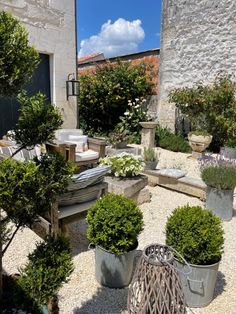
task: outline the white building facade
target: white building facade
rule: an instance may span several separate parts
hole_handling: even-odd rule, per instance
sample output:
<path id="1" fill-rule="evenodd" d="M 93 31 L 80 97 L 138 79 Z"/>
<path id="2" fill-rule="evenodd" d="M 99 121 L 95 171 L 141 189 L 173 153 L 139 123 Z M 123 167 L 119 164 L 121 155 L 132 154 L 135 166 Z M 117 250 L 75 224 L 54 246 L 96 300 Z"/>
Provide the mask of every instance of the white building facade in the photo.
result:
<path id="1" fill-rule="evenodd" d="M 40 54 L 47 57 L 49 66 L 50 101 L 58 107 L 59 107 L 63 116 L 64 123 L 63 128 L 76 128 L 77 124 L 77 101 L 76 97 L 69 97 L 67 101 L 66 82 L 69 74 L 74 73 L 76 77 L 77 69 L 76 29 L 76 0 L 16 0 L 0 1 L 0 10 L 11 12 L 16 17 L 23 22 L 28 31 L 30 44 L 32 44 Z"/>

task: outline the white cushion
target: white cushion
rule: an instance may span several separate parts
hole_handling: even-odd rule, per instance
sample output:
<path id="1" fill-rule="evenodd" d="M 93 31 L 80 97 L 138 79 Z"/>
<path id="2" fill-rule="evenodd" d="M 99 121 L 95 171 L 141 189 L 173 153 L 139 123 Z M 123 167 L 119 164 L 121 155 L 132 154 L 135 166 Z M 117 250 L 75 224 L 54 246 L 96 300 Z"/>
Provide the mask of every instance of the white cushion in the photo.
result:
<path id="1" fill-rule="evenodd" d="M 89 150 L 86 151 L 81 153 L 76 153 L 75 156 L 75 161 L 88 161 L 99 158 L 99 153 L 89 149 Z"/>
<path id="2" fill-rule="evenodd" d="M 65 141 L 69 139 L 69 135 L 72 135 L 79 136 L 83 135 L 83 131 L 80 129 L 60 129 L 56 131 L 55 134 L 56 139 L 61 141 Z"/>
<path id="3" fill-rule="evenodd" d="M 74 144 L 76 145 L 75 152 L 78 153 L 84 152 L 86 147 L 87 147 L 87 143 L 86 145 L 83 141 L 75 142 L 77 141 L 66 141 L 66 143 Z"/>

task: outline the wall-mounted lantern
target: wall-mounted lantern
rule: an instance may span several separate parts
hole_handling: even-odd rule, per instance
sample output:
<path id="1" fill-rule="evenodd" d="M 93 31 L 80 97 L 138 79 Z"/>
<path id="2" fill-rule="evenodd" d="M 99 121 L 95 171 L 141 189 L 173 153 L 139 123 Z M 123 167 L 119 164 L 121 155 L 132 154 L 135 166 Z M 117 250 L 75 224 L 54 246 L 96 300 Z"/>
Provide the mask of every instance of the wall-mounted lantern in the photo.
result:
<path id="1" fill-rule="evenodd" d="M 79 96 L 79 81 L 75 79 L 75 77 L 74 73 L 72 73 L 68 75 L 68 78 L 66 82 L 66 87 L 67 99 L 68 101 L 69 96 Z"/>

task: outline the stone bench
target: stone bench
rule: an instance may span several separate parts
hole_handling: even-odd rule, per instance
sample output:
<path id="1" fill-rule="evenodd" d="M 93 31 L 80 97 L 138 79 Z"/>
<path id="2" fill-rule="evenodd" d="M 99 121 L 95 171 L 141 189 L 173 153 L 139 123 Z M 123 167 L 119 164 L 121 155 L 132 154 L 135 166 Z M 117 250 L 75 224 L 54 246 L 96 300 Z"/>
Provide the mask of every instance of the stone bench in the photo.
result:
<path id="1" fill-rule="evenodd" d="M 158 185 L 183 193 L 200 198 L 200 199 L 205 200 L 206 198 L 206 191 L 207 187 L 205 183 L 200 179 L 192 177 L 186 176 L 186 172 L 176 169 L 161 169 L 159 170 L 147 170 L 144 172 L 148 179 L 148 183 L 150 186 L 154 186 Z"/>

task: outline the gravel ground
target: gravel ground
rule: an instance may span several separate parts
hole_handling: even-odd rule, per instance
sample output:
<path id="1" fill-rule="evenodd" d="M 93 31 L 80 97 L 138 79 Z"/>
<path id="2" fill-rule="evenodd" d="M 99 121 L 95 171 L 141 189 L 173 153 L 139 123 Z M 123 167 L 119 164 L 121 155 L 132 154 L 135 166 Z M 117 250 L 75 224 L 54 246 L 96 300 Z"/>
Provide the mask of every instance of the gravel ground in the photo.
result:
<path id="1" fill-rule="evenodd" d="M 88 242 L 85 233 L 86 225 L 83 219 L 79 224 L 75 224 L 70 225 L 70 235 L 73 248 L 73 258 L 75 269 L 68 283 L 64 284 L 59 293 L 59 305 L 61 314 L 119 314 L 127 314 L 127 299 L 128 289 L 111 289 L 100 286 L 96 281 L 94 273 L 95 266 L 94 259 L 94 252 L 87 249 Z M 230 222 L 223 222 L 225 233 L 225 248 L 221 264 L 219 270 L 217 283 L 215 291 L 215 298 L 209 306 L 200 309 L 189 309 L 189 313 L 204 314 L 220 314 L 225 312 L 232 314 L 236 314 L 236 240 L 235 236 L 236 218 L 236 213 Z M 203 205 L 199 199 L 175 192 L 159 187 L 148 187 L 153 196 L 151 202 L 140 206 L 144 214 L 145 227 L 139 238 L 139 250 L 152 243 L 164 243 L 165 239 L 164 228 L 167 218 L 176 207 L 188 203 L 191 205 Z M 18 267 L 23 265 L 27 259 L 27 254 L 33 250 L 36 241 L 41 240 L 30 229 L 25 229 L 19 232 L 8 251 L 4 257 L 3 264 L 5 271 L 12 273 L 16 272 Z M 188 175 L 198 177 L 199 173 L 196 161 L 188 157 L 189 155 L 178 153 L 173 153 L 161 150 L 160 160 L 159 165 L 163 167 L 170 167 L 184 165 L 180 167 L 188 171 Z"/>

